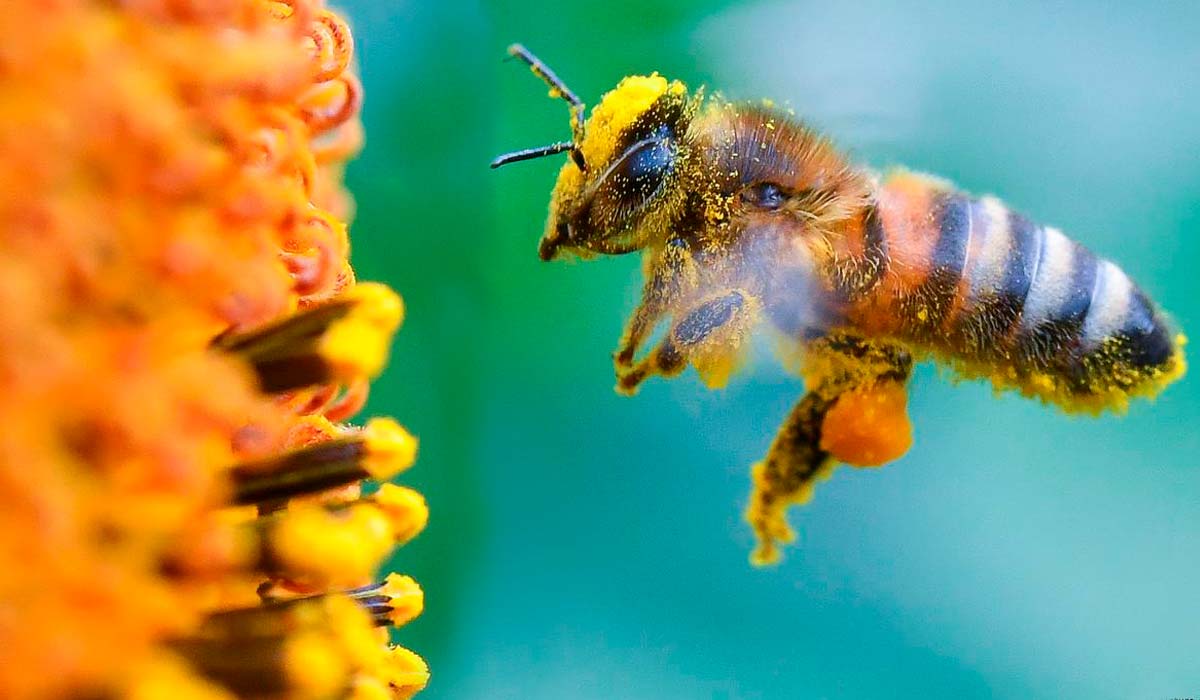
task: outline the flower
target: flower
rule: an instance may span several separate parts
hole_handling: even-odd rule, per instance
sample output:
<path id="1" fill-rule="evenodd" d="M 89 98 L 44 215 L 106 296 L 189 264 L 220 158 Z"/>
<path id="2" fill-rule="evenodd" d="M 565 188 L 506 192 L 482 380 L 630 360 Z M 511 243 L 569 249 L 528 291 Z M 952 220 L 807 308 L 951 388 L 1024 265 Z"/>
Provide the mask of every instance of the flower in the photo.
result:
<path id="1" fill-rule="evenodd" d="M 248 695 L 408 697 L 424 686 L 429 672 L 418 655 L 388 644 L 384 628 L 405 623 L 421 612 L 424 594 L 407 576 L 371 580 L 392 548 L 418 534 L 428 514 L 417 492 L 384 482 L 414 463 L 417 441 L 393 420 L 378 417 L 357 428 L 344 424 L 364 404 L 368 380 L 380 371 L 404 310 L 398 296 L 381 284 L 357 284 L 347 259 L 350 200 L 340 185 L 342 163 L 361 145 L 361 86 L 351 69 L 352 39 L 346 23 L 317 0 L 126 0 L 111 2 L 17 0 L 0 23 L 0 422 L 0 696 L 19 698 L 69 695 L 191 698 Z"/>

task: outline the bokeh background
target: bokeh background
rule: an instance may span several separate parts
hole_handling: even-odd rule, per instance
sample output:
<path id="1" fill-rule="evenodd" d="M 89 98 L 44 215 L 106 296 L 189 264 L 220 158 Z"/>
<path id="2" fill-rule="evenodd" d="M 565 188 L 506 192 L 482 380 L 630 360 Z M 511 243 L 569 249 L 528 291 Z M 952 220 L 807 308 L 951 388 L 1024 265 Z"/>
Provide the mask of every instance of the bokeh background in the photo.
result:
<path id="1" fill-rule="evenodd" d="M 429 607 L 402 635 L 434 668 L 427 698 L 1165 698 L 1200 696 L 1200 380 L 1192 377 L 1121 418 L 1073 419 L 978 384 L 954 385 L 926 366 L 912 383 L 917 445 L 904 459 L 879 471 L 840 470 L 793 519 L 802 536 L 780 567 L 756 571 L 746 562 L 753 540 L 741 519 L 751 462 L 759 458 L 802 386 L 764 357 L 723 392 L 706 392 L 694 376 L 650 383 L 632 400 L 615 395 L 609 355 L 637 291 L 637 261 L 631 257 L 580 264 L 541 264 L 534 253 L 558 159 L 487 170 L 492 155 L 567 137 L 566 113 L 522 67 L 502 60 L 506 43 L 523 40 L 591 103 L 626 74 L 656 70 L 742 98 L 773 97 L 828 133 L 859 159 L 880 167 L 901 164 L 946 176 L 972 192 L 990 192 L 1119 262 L 1189 330 L 1200 331 L 1200 3 L 1113 3 L 858 3 L 605 0 L 458 2 L 340 0 L 353 22 L 367 95 L 368 147 L 347 174 L 358 201 L 353 260 L 362 277 L 385 280 L 403 292 L 410 311 L 388 372 L 374 389 L 370 409 L 402 417 L 423 439 L 420 465 L 406 477 L 426 492 L 434 514 L 430 529 L 394 563 L 424 583 Z"/>

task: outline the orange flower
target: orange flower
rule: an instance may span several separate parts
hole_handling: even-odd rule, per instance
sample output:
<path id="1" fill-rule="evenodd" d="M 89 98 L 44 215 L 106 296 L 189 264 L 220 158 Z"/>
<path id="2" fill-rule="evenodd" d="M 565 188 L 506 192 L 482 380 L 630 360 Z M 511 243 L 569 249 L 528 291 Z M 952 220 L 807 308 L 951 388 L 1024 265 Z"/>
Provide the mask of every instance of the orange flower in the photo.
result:
<path id="1" fill-rule="evenodd" d="M 359 428 L 342 425 L 365 401 L 367 380 L 380 370 L 403 309 L 397 296 L 381 285 L 356 284 L 346 256 L 349 201 L 340 184 L 341 165 L 361 144 L 360 85 L 349 69 L 353 44 L 346 24 L 317 0 L 124 0 L 17 0 L 0 23 L 0 426 L 0 696 L 127 695 L 134 697 L 251 695 L 409 697 L 429 676 L 419 656 L 388 645 L 382 626 L 402 624 L 421 612 L 421 590 L 406 576 L 370 583 L 383 558 L 422 528 L 428 513 L 418 493 L 392 485 L 372 494 L 363 481 L 385 481 L 413 463 L 416 441 L 390 419 L 376 419 Z"/>

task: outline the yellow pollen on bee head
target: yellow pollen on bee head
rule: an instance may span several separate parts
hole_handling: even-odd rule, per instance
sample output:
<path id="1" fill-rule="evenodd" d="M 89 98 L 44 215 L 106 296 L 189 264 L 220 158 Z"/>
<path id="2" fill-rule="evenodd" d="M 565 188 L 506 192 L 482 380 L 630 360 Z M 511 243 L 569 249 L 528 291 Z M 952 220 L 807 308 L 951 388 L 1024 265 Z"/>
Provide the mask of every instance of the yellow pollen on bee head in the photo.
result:
<path id="1" fill-rule="evenodd" d="M 687 87 L 680 81 L 669 81 L 656 73 L 646 76 L 627 76 L 614 88 L 605 94 L 594 108 L 584 127 L 584 137 L 579 147 L 588 170 L 587 176 L 596 176 L 612 161 L 625 131 L 664 95 L 683 100 L 687 94 Z M 558 235 L 555 226 L 562 215 L 577 205 L 588 179 L 572 159 L 568 159 L 559 172 L 552 199 L 552 213 L 543 240 L 557 243 Z"/>
<path id="2" fill-rule="evenodd" d="M 585 162 L 591 167 L 598 167 L 609 162 L 614 155 L 622 133 L 661 97 L 667 94 L 680 97 L 686 94 L 686 88 L 680 81 L 669 81 L 656 73 L 646 76 L 630 76 L 625 78 L 613 89 L 604 95 L 600 102 L 593 110 L 585 126 L 585 137 L 581 146 Z"/>

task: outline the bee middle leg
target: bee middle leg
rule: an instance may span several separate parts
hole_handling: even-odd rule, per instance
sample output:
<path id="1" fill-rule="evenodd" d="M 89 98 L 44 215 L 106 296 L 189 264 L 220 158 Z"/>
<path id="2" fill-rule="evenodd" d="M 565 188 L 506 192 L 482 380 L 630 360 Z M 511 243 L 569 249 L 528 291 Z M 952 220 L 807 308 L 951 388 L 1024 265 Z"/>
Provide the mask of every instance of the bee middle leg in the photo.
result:
<path id="1" fill-rule="evenodd" d="M 810 387 L 791 412 L 774 439 L 765 459 L 752 467 L 753 489 L 746 514 L 759 542 L 751 558 L 758 566 L 779 560 L 779 546 L 796 538 L 786 519 L 787 508 L 810 501 L 816 483 L 830 475 L 838 462 L 861 467 L 879 466 L 900 457 L 911 446 L 911 429 L 906 412 L 906 386 L 913 362 L 907 352 L 896 346 L 843 337 L 821 339 L 810 348 L 807 380 Z"/>
<path id="2" fill-rule="evenodd" d="M 720 386 L 724 384 L 736 366 L 745 343 L 747 333 L 757 317 L 759 302 L 753 295 L 743 289 L 728 289 L 707 295 L 679 315 L 659 345 L 637 364 L 625 370 L 618 370 L 618 391 L 631 395 L 644 380 L 654 375 L 673 376 L 683 371 L 689 362 L 695 366 L 708 386 Z"/>

